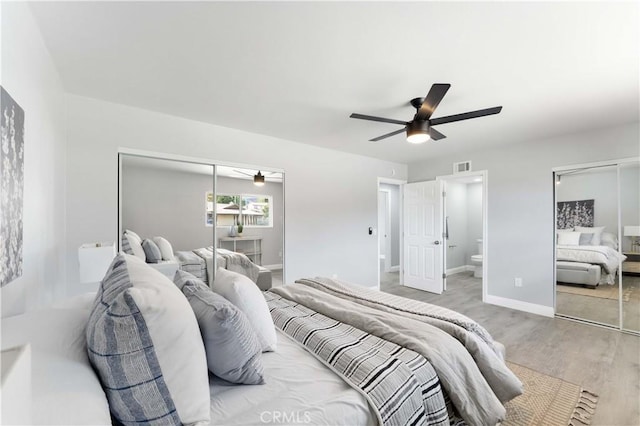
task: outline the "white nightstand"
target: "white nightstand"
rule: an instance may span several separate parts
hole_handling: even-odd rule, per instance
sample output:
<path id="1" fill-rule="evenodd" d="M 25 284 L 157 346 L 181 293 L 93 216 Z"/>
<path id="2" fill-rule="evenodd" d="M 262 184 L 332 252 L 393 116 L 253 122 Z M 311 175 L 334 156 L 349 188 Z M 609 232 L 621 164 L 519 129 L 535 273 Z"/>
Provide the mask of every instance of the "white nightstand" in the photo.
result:
<path id="1" fill-rule="evenodd" d="M 1 424 L 7 425 L 12 424 L 31 424 L 31 352 L 30 345 L 29 344 L 6 349 L 1 351 L 1 371 L 0 390 L 2 406 L 2 411 L 0 420 Z"/>

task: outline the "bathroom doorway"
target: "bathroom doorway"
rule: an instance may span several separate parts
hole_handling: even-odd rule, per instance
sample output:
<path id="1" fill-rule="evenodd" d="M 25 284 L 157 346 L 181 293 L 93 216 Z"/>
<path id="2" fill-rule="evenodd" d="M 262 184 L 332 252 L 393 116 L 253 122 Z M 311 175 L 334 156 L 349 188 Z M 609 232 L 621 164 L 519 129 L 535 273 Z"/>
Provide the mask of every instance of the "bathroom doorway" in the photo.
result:
<path id="1" fill-rule="evenodd" d="M 406 181 L 384 178 L 378 178 L 378 225 L 377 229 L 378 245 L 378 259 L 379 263 L 378 274 L 378 289 L 384 289 L 402 284 L 402 277 L 400 265 L 402 264 L 402 188 Z"/>
<path id="2" fill-rule="evenodd" d="M 444 181 L 444 227 L 444 269 L 445 273 L 444 286 L 444 292 L 476 295 L 484 301 L 486 297 L 487 267 L 487 194 L 487 172 L 482 170 L 477 172 L 467 172 L 446 176 L 441 176 L 436 179 Z"/>

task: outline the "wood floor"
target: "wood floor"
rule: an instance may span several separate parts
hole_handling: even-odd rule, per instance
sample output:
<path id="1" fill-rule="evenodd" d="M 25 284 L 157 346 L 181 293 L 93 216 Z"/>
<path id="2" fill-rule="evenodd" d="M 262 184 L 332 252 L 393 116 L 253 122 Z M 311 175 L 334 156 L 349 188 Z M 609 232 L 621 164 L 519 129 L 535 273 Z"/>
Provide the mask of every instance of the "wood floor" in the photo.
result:
<path id="1" fill-rule="evenodd" d="M 591 425 L 610 426 L 640 426 L 640 337 L 561 319 L 550 318 L 482 303 L 480 279 L 472 278 L 471 273 L 465 272 L 447 278 L 448 289 L 441 296 L 397 285 L 396 274 L 384 274 L 381 281 L 381 290 L 390 293 L 447 307 L 467 315 L 481 324 L 499 341 L 507 347 L 507 360 L 578 385 L 601 396 Z"/>

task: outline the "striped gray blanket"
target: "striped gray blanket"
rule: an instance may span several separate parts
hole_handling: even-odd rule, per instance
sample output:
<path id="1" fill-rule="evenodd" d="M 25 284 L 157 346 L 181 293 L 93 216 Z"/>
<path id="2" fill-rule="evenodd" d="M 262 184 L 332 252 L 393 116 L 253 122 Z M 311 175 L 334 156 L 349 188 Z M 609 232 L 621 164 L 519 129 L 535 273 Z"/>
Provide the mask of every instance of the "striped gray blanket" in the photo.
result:
<path id="1" fill-rule="evenodd" d="M 207 271 L 205 263 L 203 259 L 192 251 L 175 251 L 175 257 L 178 261 L 180 265 L 180 269 L 193 275 L 204 282 L 208 282 L 207 277 Z"/>
<path id="2" fill-rule="evenodd" d="M 431 318 L 449 323 L 454 324 L 475 335 L 485 342 L 500 358 L 504 359 L 504 347 L 493 340 L 489 332 L 475 321 L 464 315 L 446 308 L 370 289 L 356 285 L 346 285 L 336 280 L 323 277 L 317 277 L 313 279 L 300 279 L 294 282 L 301 284 L 349 297 L 357 301 L 367 302 L 367 305 L 376 305 L 385 307 L 398 313 L 404 313 Z"/>
<path id="3" fill-rule="evenodd" d="M 304 306 L 268 291 L 264 295 L 276 326 L 293 338 L 364 394 L 375 409 L 380 425 L 449 425 L 450 421 L 446 402 L 436 372 L 428 361 L 417 353 L 320 314 Z"/>

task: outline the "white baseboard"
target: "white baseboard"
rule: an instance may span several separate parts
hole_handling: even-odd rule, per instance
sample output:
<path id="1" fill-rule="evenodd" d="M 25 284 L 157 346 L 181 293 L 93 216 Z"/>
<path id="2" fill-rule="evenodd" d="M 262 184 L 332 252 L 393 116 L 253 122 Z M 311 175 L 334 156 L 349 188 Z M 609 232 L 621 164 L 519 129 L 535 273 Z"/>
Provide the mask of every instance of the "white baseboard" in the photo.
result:
<path id="1" fill-rule="evenodd" d="M 470 265 L 463 265 L 461 266 L 449 269 L 446 270 L 446 274 L 448 275 L 469 271 L 474 271 L 474 266 Z"/>
<path id="2" fill-rule="evenodd" d="M 262 265 L 262 267 L 266 268 L 272 271 L 277 270 L 282 270 L 283 266 L 282 264 L 273 264 L 271 265 Z"/>
<path id="3" fill-rule="evenodd" d="M 389 270 L 389 272 L 399 272 L 399 265 L 395 265 L 397 266 L 391 266 Z"/>
<path id="4" fill-rule="evenodd" d="M 548 306 L 540 305 L 522 301 L 491 295 L 487 295 L 484 302 L 491 304 L 504 307 L 531 313 L 548 317 L 554 317 L 554 308 Z"/>

